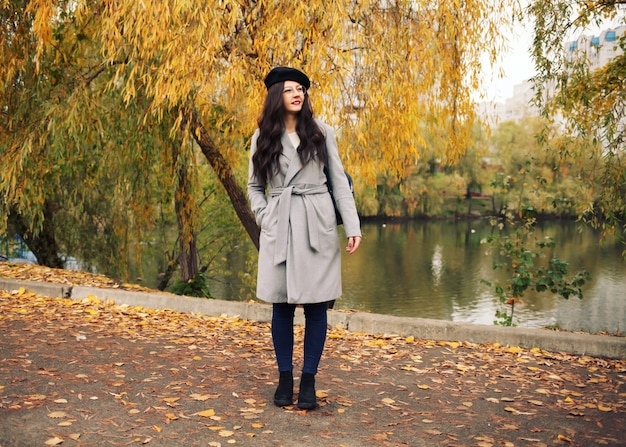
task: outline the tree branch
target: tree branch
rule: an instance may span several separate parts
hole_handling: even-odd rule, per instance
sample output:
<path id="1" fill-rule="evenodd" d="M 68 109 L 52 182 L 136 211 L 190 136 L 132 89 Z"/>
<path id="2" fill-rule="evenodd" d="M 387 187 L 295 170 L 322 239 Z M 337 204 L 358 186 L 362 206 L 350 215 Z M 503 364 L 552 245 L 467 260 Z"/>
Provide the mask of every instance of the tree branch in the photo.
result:
<path id="1" fill-rule="evenodd" d="M 241 222 L 251 239 L 257 249 L 259 248 L 259 240 L 260 230 L 247 200 L 247 195 L 244 191 L 238 184 L 231 167 L 224 158 L 214 143 L 204 126 L 200 123 L 196 112 L 187 110 L 185 115 L 188 122 L 184 122 L 182 126 L 188 126 L 189 131 L 212 167 L 218 178 L 225 189 L 234 208 Z"/>

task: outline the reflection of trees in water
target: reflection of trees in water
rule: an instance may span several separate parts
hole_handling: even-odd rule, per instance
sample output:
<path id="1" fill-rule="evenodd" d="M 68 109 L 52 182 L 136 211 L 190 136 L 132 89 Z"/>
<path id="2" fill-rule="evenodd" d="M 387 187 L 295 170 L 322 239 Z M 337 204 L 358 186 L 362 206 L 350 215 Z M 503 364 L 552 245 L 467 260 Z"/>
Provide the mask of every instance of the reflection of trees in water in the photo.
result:
<path id="1" fill-rule="evenodd" d="M 442 253 L 442 248 L 440 244 L 437 244 L 434 249 L 431 262 L 431 269 L 434 286 L 438 286 L 441 282 L 442 274 L 444 265 Z"/>
<path id="2" fill-rule="evenodd" d="M 460 222 L 432 222 L 416 221 L 390 224 L 371 223 L 362 225 L 365 237 L 358 254 L 344 257 L 344 298 L 338 302 L 338 308 L 351 308 L 389 314 L 451 320 L 460 314 L 472 321 L 493 321 L 493 313 L 498 301 L 481 279 L 503 282 L 510 273 L 505 271 L 493 271 L 493 256 L 485 254 L 488 248 L 480 243 L 493 229 L 486 221 Z M 613 302 L 620 299 L 619 295 L 603 293 L 604 288 L 612 288 L 614 283 L 626 291 L 626 266 L 620 260 L 619 248 L 600 248 L 598 235 L 572 222 L 546 222 L 538 224 L 534 237 L 541 239 L 549 235 L 556 240 L 556 248 L 545 256 L 553 256 L 570 261 L 570 272 L 586 269 L 594 278 L 584 290 L 585 297 L 581 305 L 615 309 Z M 544 325 L 559 319 L 554 315 L 571 305 L 561 298 L 549 294 L 529 291 L 525 296 L 518 315 L 522 325 Z M 600 318 L 593 325 L 609 324 L 626 327 L 625 311 Z M 575 317 L 586 322 L 599 311 L 580 313 Z M 610 269 L 619 270 L 620 274 L 609 277 L 603 273 Z M 577 297 L 568 301 L 579 301 Z"/>
<path id="3" fill-rule="evenodd" d="M 485 221 L 415 221 L 399 223 L 367 223 L 363 225 L 364 240 L 358 252 L 353 255 L 345 255 L 343 261 L 343 284 L 344 296 L 336 304 L 339 309 L 355 309 L 377 313 L 458 321 L 470 321 L 491 324 L 495 318 L 494 313 L 499 303 L 489 287 L 482 283 L 482 279 L 504 282 L 509 272 L 494 271 L 492 267 L 494 257 L 486 254 L 488 247 L 480 242 L 495 230 Z M 601 248 L 597 234 L 572 222 L 544 222 L 537 224 L 536 238 L 553 237 L 557 243 L 552 255 L 570 261 L 570 272 L 585 269 L 591 273 L 592 279 L 584 289 L 585 299 L 572 298 L 568 301 L 550 294 L 528 291 L 516 312 L 522 325 L 533 327 L 556 323 L 566 328 L 583 328 L 593 331 L 601 330 L 603 324 L 610 332 L 626 328 L 626 265 L 621 261 L 619 248 Z M 254 298 L 254 281 L 256 269 L 256 250 L 245 250 L 241 248 L 223 253 L 224 268 L 210 272 L 211 292 L 217 298 L 231 300 L 245 300 Z M 146 255 L 142 259 L 148 262 L 159 258 Z M 576 322 L 582 320 L 586 327 Z"/>

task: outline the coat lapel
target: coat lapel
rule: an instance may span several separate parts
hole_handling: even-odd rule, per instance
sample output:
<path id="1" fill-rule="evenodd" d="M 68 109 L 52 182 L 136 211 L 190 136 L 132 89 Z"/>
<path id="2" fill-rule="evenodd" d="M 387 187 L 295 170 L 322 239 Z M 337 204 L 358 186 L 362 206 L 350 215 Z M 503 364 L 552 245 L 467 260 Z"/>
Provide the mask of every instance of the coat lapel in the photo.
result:
<path id="1" fill-rule="evenodd" d="M 285 174 L 284 187 L 288 186 L 297 173 L 303 168 L 302 164 L 295 148 L 286 132 L 282 134 L 281 142 L 284 148 L 289 147 L 292 154 L 293 154 L 288 168 Z"/>

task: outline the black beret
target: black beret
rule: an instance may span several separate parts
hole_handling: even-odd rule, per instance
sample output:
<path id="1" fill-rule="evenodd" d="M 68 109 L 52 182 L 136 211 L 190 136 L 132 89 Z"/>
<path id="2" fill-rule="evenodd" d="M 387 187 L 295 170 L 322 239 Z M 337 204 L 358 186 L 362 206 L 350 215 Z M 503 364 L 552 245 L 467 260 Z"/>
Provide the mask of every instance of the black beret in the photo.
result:
<path id="1" fill-rule="evenodd" d="M 264 81 L 265 84 L 268 89 L 274 84 L 279 82 L 290 81 L 294 81 L 299 83 L 309 90 L 310 86 L 310 81 L 308 77 L 302 72 L 296 69 L 287 67 L 276 67 L 269 72 Z"/>

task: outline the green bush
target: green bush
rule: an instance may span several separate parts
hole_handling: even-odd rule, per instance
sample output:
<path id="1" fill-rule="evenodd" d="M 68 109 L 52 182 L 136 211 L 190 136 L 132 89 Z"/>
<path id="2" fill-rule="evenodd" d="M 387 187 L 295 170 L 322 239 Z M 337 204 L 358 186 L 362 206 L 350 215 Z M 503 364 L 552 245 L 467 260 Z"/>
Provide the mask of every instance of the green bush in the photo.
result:
<path id="1" fill-rule="evenodd" d="M 211 295 L 206 280 L 202 274 L 198 274 L 189 281 L 185 282 L 178 280 L 169 288 L 170 292 L 180 295 L 196 297 L 211 298 Z"/>

